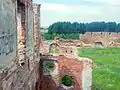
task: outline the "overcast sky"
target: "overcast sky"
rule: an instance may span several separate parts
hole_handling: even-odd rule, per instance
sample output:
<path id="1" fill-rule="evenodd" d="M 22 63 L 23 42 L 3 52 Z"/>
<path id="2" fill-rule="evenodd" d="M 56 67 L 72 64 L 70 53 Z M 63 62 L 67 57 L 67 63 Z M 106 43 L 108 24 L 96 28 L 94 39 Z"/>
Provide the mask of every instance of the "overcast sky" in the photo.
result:
<path id="1" fill-rule="evenodd" d="M 120 22 L 120 0 L 33 0 L 35 4 L 36 3 L 42 4 L 41 5 L 41 25 L 44 26 L 48 26 L 53 23 L 59 21 L 68 21 L 75 22 L 73 21 L 82 22 L 101 21 L 113 21 Z"/>

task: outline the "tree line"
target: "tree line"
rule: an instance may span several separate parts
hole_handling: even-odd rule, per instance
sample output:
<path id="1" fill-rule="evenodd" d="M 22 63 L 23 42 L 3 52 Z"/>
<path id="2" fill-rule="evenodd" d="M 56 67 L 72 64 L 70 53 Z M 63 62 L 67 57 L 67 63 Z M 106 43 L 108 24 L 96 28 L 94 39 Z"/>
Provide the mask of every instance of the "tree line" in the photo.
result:
<path id="1" fill-rule="evenodd" d="M 43 34 L 44 39 L 47 40 L 52 40 L 56 37 L 66 39 L 73 39 L 78 40 L 80 35 L 79 33 L 66 34 L 59 34 L 55 33 L 49 34 L 50 33 L 47 33 Z"/>
<path id="2" fill-rule="evenodd" d="M 98 22 L 84 23 L 72 22 L 74 23 L 68 22 L 55 22 L 57 23 L 53 23 L 53 24 L 49 26 L 48 30 L 48 34 L 56 33 L 57 34 L 71 34 L 75 33 L 73 34 L 79 33 L 84 34 L 82 33 L 89 32 L 120 32 L 120 23 L 112 22 Z"/>

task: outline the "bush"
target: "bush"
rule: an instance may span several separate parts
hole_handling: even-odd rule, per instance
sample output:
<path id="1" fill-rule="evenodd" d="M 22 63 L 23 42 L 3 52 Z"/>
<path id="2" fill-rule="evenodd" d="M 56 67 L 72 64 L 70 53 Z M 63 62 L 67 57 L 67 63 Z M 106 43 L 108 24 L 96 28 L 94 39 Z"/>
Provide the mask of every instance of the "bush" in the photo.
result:
<path id="1" fill-rule="evenodd" d="M 55 66 L 54 62 L 50 61 L 46 62 L 44 62 L 44 71 L 48 73 L 50 73 L 54 70 Z"/>
<path id="2" fill-rule="evenodd" d="M 62 78 L 61 82 L 62 80 L 62 84 L 64 84 L 66 86 L 72 86 L 73 84 L 73 80 L 71 76 L 66 75 Z"/>

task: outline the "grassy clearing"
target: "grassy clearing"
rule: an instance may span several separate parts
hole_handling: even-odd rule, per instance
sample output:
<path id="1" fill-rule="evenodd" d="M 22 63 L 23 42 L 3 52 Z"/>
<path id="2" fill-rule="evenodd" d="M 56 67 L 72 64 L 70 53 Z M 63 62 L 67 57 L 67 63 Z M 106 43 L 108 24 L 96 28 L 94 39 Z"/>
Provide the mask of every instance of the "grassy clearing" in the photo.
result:
<path id="1" fill-rule="evenodd" d="M 79 50 L 78 55 L 82 57 L 87 57 L 92 59 L 94 63 L 93 70 L 93 86 L 92 84 L 93 89 L 91 90 L 120 90 L 120 48 L 114 48 L 98 49 L 87 48 L 83 48 L 81 49 L 77 49 Z"/>

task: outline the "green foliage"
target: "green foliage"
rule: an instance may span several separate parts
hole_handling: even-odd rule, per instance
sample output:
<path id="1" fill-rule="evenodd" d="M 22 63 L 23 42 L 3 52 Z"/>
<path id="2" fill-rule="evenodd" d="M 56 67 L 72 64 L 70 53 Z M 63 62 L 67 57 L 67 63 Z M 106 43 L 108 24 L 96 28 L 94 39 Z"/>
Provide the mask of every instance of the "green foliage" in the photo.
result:
<path id="1" fill-rule="evenodd" d="M 55 66 L 54 62 L 52 61 L 44 61 L 43 65 L 44 67 L 44 71 L 48 73 L 50 73 L 54 70 Z"/>
<path id="2" fill-rule="evenodd" d="M 53 23 L 53 24 L 49 26 L 48 31 L 49 34 L 55 33 L 60 34 L 66 34 L 79 33 L 84 34 L 82 33 L 89 32 L 120 32 L 120 23 L 117 24 L 116 22 L 95 22 L 87 23 L 83 23 L 73 22 L 75 23 L 67 22 L 55 22 L 57 23 Z"/>
<path id="3" fill-rule="evenodd" d="M 48 31 L 49 34 L 55 33 L 60 34 L 66 34 L 79 33 L 84 33 L 85 31 L 84 27 L 84 23 L 80 23 L 74 22 L 75 23 L 65 22 L 56 22 L 58 23 L 53 23 L 53 24 L 49 26 Z"/>
<path id="4" fill-rule="evenodd" d="M 47 33 L 42 36 L 47 40 L 52 40 L 56 37 L 62 38 L 65 39 L 77 39 L 78 41 L 79 37 L 80 34 L 79 33 L 75 34 L 74 33 L 72 34 L 59 34 L 53 33 L 51 34 Z"/>
<path id="5" fill-rule="evenodd" d="M 58 54 L 59 52 L 59 50 L 54 48 L 55 49 L 50 50 L 49 53 L 54 54 Z"/>
<path id="6" fill-rule="evenodd" d="M 73 81 L 71 76 L 65 75 L 62 79 L 61 81 L 63 85 L 68 86 L 72 86 L 73 85 Z"/>
<path id="7" fill-rule="evenodd" d="M 102 49 L 98 48 L 100 49 L 93 48 L 95 49 L 89 48 L 84 48 L 82 49 L 78 49 L 79 53 L 77 54 L 82 57 L 87 57 L 92 59 L 94 64 L 93 69 L 93 81 L 92 90 L 120 90 L 120 72 L 119 74 L 120 70 L 120 48 L 108 48 Z"/>

